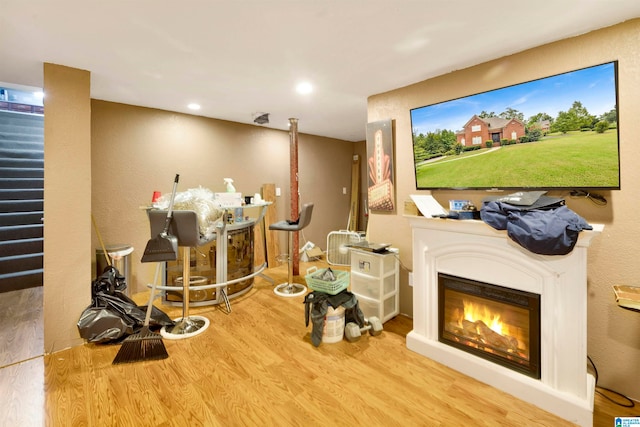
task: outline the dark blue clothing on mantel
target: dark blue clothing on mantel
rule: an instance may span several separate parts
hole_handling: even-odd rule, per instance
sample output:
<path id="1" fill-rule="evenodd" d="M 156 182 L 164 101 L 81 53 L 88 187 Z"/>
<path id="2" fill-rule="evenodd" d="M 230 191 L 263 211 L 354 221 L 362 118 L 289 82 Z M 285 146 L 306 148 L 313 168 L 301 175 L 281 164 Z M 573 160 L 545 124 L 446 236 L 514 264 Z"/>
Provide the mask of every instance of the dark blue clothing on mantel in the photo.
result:
<path id="1" fill-rule="evenodd" d="M 567 207 L 562 202 L 550 207 L 541 208 L 518 206 L 494 200 L 485 202 L 480 212 L 481 219 L 486 223 L 496 229 L 505 230 L 511 239 L 526 249 L 534 253 L 544 255 L 565 255 L 572 251 L 578 239 L 581 230 L 592 230 L 592 226 L 588 224 L 585 220 Z"/>

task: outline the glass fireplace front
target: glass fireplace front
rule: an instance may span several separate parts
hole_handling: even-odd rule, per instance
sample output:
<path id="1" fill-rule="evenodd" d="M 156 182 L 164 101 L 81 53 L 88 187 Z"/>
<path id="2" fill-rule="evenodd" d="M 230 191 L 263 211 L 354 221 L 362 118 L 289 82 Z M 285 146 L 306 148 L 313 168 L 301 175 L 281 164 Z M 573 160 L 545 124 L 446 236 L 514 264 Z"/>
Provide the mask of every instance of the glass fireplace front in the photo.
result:
<path id="1" fill-rule="evenodd" d="M 540 379 L 540 295 L 449 275 L 438 273 L 438 289 L 439 307 L 438 311 L 439 333 L 439 341 L 534 378 Z"/>

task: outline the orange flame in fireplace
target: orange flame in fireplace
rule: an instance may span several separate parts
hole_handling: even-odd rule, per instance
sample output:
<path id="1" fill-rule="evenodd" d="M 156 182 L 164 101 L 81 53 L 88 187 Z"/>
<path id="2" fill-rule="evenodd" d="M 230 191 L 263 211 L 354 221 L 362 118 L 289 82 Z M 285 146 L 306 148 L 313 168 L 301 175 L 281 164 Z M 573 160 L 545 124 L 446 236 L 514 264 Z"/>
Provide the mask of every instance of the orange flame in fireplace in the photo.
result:
<path id="1" fill-rule="evenodd" d="M 452 313 L 457 320 L 458 327 L 471 333 L 470 327 L 474 333 L 481 337 L 494 347 L 510 353 L 516 353 L 521 357 L 528 359 L 528 346 L 522 331 L 518 328 L 510 325 L 508 321 L 503 321 L 501 313 L 490 306 L 474 300 L 462 298 L 463 308 L 462 313 L 457 309 Z M 487 328 L 497 335 L 493 337 L 487 334 Z M 497 338 L 498 335 L 503 338 Z"/>
<path id="2" fill-rule="evenodd" d="M 500 335 L 504 335 L 503 331 L 504 325 L 500 318 L 500 314 L 494 312 L 487 306 L 483 304 L 478 304 L 468 300 L 463 300 L 464 310 L 464 320 L 474 323 L 477 321 L 481 321 L 492 330 Z"/>

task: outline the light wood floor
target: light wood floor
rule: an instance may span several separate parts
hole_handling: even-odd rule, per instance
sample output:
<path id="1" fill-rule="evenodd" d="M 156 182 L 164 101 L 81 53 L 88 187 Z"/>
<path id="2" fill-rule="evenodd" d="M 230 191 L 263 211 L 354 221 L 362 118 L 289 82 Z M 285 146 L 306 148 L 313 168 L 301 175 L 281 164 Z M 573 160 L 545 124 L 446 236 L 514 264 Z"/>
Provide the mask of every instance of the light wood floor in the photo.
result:
<path id="1" fill-rule="evenodd" d="M 281 298 L 272 293 L 272 285 L 264 279 L 257 279 L 254 288 L 245 296 L 232 300 L 232 314 L 226 314 L 221 307 L 191 308 L 191 314 L 205 316 L 211 320 L 210 328 L 200 335 L 182 340 L 164 340 L 170 358 L 115 366 L 111 364 L 120 346 L 89 344 L 11 365 L 0 370 L 0 396 L 3 406 L 0 416 L 0 426 L 273 426 L 324 426 L 332 424 L 378 426 L 561 426 L 570 424 L 555 416 L 412 352 L 405 347 L 405 336 L 412 328 L 411 320 L 401 315 L 386 323 L 384 332 L 379 337 L 363 336 L 358 343 L 341 342 L 314 347 L 309 340 L 311 326 L 305 327 L 303 297 Z M 625 409 L 596 396 L 594 422 L 595 427 L 614 426 L 613 417 L 637 414 L 640 408 Z M 278 282 L 285 280 L 286 268 L 280 267 L 267 273 Z M 181 310 L 175 307 L 161 306 L 172 317 L 180 317 Z M 146 296 L 142 293 L 133 299 L 144 305 Z"/>
<path id="2" fill-rule="evenodd" d="M 43 325 L 43 287 L 35 287 L 22 290 L 0 293 L 0 367 L 9 365 L 35 357 L 42 356 L 44 346 Z"/>

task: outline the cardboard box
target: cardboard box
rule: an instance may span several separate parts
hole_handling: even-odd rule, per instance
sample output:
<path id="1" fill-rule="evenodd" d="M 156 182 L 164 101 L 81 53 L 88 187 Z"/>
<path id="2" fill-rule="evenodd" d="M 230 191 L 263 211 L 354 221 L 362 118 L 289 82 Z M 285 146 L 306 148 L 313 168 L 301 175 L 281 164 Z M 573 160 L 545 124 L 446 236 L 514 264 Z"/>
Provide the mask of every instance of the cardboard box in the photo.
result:
<path id="1" fill-rule="evenodd" d="M 323 251 L 318 246 L 314 246 L 313 248 L 303 251 L 302 257 L 300 258 L 302 262 L 307 262 L 319 259 L 323 255 Z"/>

